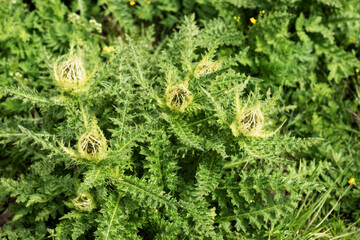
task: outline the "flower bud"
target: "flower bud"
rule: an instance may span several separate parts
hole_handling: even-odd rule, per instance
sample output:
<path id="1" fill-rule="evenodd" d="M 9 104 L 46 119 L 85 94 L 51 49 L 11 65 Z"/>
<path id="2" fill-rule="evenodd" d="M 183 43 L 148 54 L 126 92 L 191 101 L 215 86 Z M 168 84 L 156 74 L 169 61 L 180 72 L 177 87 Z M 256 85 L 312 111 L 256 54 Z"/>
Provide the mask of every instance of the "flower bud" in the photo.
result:
<path id="1" fill-rule="evenodd" d="M 67 92 L 74 94 L 81 94 L 89 89 L 88 78 L 87 73 L 84 67 L 83 62 L 81 58 L 72 54 L 68 54 L 70 55 L 65 55 L 59 58 L 54 64 L 53 69 L 56 82 L 60 88 Z"/>
<path id="2" fill-rule="evenodd" d="M 195 77 L 198 78 L 203 75 L 209 74 L 218 70 L 221 65 L 221 62 L 216 62 L 210 61 L 206 58 L 205 58 L 201 61 L 200 61 L 195 69 L 194 74 Z"/>
<path id="3" fill-rule="evenodd" d="M 84 133 L 80 138 L 78 142 L 78 146 L 77 146 L 79 154 L 80 157 L 96 163 L 99 162 L 106 157 L 107 151 L 107 141 L 99 127 L 97 126 L 96 122 L 94 122 L 91 130 Z"/>
<path id="4" fill-rule="evenodd" d="M 95 202 L 91 194 L 87 192 L 81 192 L 80 194 L 79 192 L 76 198 L 72 200 L 72 203 L 77 210 L 84 212 L 91 212 L 96 206 Z"/>
<path id="5" fill-rule="evenodd" d="M 261 136 L 262 129 L 264 125 L 264 118 L 263 114 L 260 109 L 260 105 L 256 104 L 250 108 L 244 108 L 238 113 L 234 122 L 230 126 L 234 135 L 234 136 L 238 136 L 241 132 L 244 136 L 250 136 L 257 137 Z"/>
<path id="6" fill-rule="evenodd" d="M 192 102 L 193 98 L 192 94 L 187 88 L 187 87 L 182 84 L 178 84 L 171 87 L 168 87 L 165 93 L 166 105 L 172 110 L 178 111 L 180 112 L 184 112 L 187 106 Z"/>

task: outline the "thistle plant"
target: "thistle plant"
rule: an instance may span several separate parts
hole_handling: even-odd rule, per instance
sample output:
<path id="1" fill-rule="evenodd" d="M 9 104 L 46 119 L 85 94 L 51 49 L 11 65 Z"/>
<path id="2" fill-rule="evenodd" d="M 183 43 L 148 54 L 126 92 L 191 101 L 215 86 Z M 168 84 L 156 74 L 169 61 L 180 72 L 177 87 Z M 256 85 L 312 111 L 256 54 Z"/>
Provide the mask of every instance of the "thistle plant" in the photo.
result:
<path id="1" fill-rule="evenodd" d="M 310 18 L 300 17 L 301 6 L 308 6 L 305 1 L 277 2 L 271 11 L 266 7 L 273 6 L 271 2 L 198 0 L 193 6 L 199 7 L 196 23 L 194 15 L 185 18 L 171 36 L 163 37 L 153 32 L 157 27 L 144 28 L 141 36 L 137 35 L 134 14 L 139 23 L 161 13 L 166 22 L 176 21 L 173 5 L 166 1 L 150 3 L 139 1 L 134 2 L 103 1 L 95 7 L 85 0 L 72 5 L 74 11 L 80 10 L 80 16 L 70 15 L 70 11 L 60 7 L 53 8 L 57 15 L 72 17 L 74 27 L 85 35 L 76 35 L 76 42 L 82 50 L 94 49 L 90 39 L 96 24 L 87 30 L 81 25 L 90 15 L 95 19 L 102 19 L 102 41 L 92 53 L 97 64 L 90 64 L 90 58 L 71 50 L 56 61 L 51 71 L 44 67 L 24 74 L 0 74 L 8 80 L 0 89 L 2 100 L 0 110 L 3 115 L 0 126 L 1 167 L 0 202 L 0 211 L 9 208 L 13 217 L 0 231 L 0 238 L 19 239 L 184 239 L 312 239 L 327 236 L 352 237 L 358 234 L 351 225 L 345 227 L 340 202 L 349 197 L 348 192 L 358 190 L 356 170 L 356 148 L 347 147 L 346 151 L 326 153 L 326 158 L 314 150 L 322 143 L 330 149 L 337 147 L 327 140 L 297 137 L 304 131 L 308 137 L 308 128 L 319 129 L 323 121 L 320 116 L 313 116 L 310 125 L 300 120 L 309 116 L 293 113 L 288 90 L 302 77 L 307 76 L 306 81 L 325 81 L 325 73 L 309 76 L 307 71 L 317 73 L 329 59 L 323 53 L 325 38 L 334 37 L 313 13 L 330 14 L 335 11 L 330 4 L 325 12 L 312 10 L 327 1 L 317 1 L 308 8 L 305 15 Z M 54 46 L 54 52 L 49 58 L 46 54 L 35 59 L 45 64 L 67 50 L 67 44 L 58 51 L 53 43 L 58 37 L 50 31 L 44 41 L 44 47 Z M 16 65 L 8 54 L 1 69 L 27 69 L 27 65 Z M 311 95 L 311 101 L 328 101 L 321 87 L 315 86 L 319 94 Z M 266 13 L 256 17 L 256 24 L 249 23 L 248 9 L 253 15 L 258 9 L 266 8 Z M 325 105 L 327 112 L 339 109 L 337 104 Z M 306 101 L 308 95 L 298 92 L 293 97 Z M 350 131 L 341 124 L 343 132 L 356 134 L 355 124 Z M 348 160 L 344 168 L 335 168 L 330 158 L 341 165 Z M 123 39 L 121 28 L 134 34 Z M 352 200 L 347 199 L 347 211 L 353 210 Z M 288 33 L 288 29 L 296 30 L 299 40 L 295 43 L 297 35 Z M 26 30 L 36 18 L 30 15 Z M 25 78 L 41 71 L 32 81 Z M 280 61 L 285 56 L 291 65 Z M 43 1 L 34 1 L 34 6 L 38 7 Z M 58 21 L 59 29 L 68 28 Z M 289 7 L 292 14 L 281 12 Z M 212 15 L 204 18 L 202 10 Z M 45 13 L 39 8 L 37 17 Z M 342 75 L 350 69 L 342 67 Z M 274 36 L 282 38 L 281 45 Z M 106 16 L 98 16 L 100 9 Z M 288 28 L 287 22 L 297 26 Z M 54 1 L 61 7 L 63 1 Z M 248 25 L 240 24 L 245 18 Z M 331 72 L 338 69 L 328 66 Z M 9 11 L 5 6 L 1 11 Z M 317 58 L 321 64 L 315 65 Z M 317 54 L 315 59 L 310 53 Z M 56 87 L 51 84 L 55 79 Z"/>
<path id="2" fill-rule="evenodd" d="M 178 32 L 166 43 L 168 47 L 156 51 L 157 56 L 152 58 L 153 52 L 146 41 L 136 43 L 128 37 L 128 43 L 119 42 L 113 59 L 100 67 L 96 85 L 86 82 L 87 93 L 80 96 L 44 97 L 43 93 L 21 94 L 26 99 L 38 104 L 41 111 L 58 120 L 48 129 L 55 134 L 52 138 L 43 137 L 44 133 L 22 127 L 27 140 L 32 139 L 42 147 L 51 158 L 42 158 L 36 168 L 47 166 L 47 172 L 68 176 L 67 188 L 58 192 L 52 198 L 66 198 L 73 206 L 60 202 L 59 223 L 52 230 L 56 239 L 73 236 L 84 237 L 94 234 L 98 239 L 135 239 L 145 231 L 145 237 L 175 239 L 185 236 L 214 239 L 224 236 L 244 234 L 255 238 L 266 231 L 266 226 L 275 226 L 284 222 L 284 217 L 292 211 L 302 199 L 303 194 L 323 190 L 320 186 L 310 181 L 303 187 L 305 179 L 298 176 L 311 174 L 308 166 L 301 173 L 293 161 L 285 157 L 315 143 L 316 139 L 303 140 L 287 136 L 277 136 L 275 131 L 269 134 L 263 131 L 268 117 L 277 112 L 276 97 L 267 96 L 264 101 L 259 89 L 253 92 L 246 89 L 253 84 L 253 77 L 237 73 L 226 64 L 199 72 L 199 77 L 194 76 L 194 71 L 204 57 L 197 53 L 198 47 L 196 39 L 199 30 L 193 17 L 185 19 Z M 85 76 L 79 60 L 71 59 L 58 66 L 65 66 L 58 77 L 82 90 L 80 76 Z M 35 200 L 36 208 L 35 214 L 40 214 L 43 202 Z M 214 49 L 206 49 L 208 53 L 217 54 Z M 73 86 L 70 93 L 80 93 Z M 11 93 L 16 96 L 19 92 L 11 89 Z M 291 195 L 281 194 L 288 191 Z M 6 184 L 11 187 L 13 181 Z M 93 196 L 96 196 L 96 208 Z M 88 124 L 91 115 L 93 120 Z M 48 159 L 54 162 L 48 164 Z M 24 204 L 30 204 L 26 199 Z M 292 181 L 291 185 L 285 183 Z"/>
<path id="3" fill-rule="evenodd" d="M 264 138 L 273 136 L 276 132 L 280 130 L 284 123 L 279 126 L 275 131 L 271 132 L 267 132 L 264 130 L 265 122 L 266 120 L 262 111 L 261 110 L 261 103 L 259 102 L 254 103 L 251 107 L 248 107 L 250 99 L 250 96 L 246 103 L 242 105 L 238 95 L 236 95 L 235 104 L 236 113 L 236 117 L 234 121 L 230 126 L 232 132 L 235 137 L 239 136 L 241 134 L 247 137 L 257 137 Z"/>

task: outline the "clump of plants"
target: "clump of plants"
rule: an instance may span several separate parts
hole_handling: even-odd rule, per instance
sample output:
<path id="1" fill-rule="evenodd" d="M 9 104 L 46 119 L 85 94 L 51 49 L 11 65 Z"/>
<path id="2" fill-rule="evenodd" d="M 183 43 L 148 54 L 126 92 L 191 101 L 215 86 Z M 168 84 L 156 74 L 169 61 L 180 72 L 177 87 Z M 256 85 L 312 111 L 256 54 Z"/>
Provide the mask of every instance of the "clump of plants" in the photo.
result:
<path id="1" fill-rule="evenodd" d="M 357 114 L 350 109 L 351 115 L 342 116 L 335 122 L 336 98 L 344 99 L 342 104 L 356 111 L 356 95 L 330 98 L 331 93 L 345 89 L 339 79 L 352 79 L 351 88 L 357 89 L 357 77 L 345 65 L 353 60 L 358 64 L 357 53 L 350 50 L 356 42 L 338 46 L 336 42 L 340 36 L 331 33 L 331 29 L 343 29 L 342 34 L 348 36 L 352 27 L 336 18 L 342 11 L 352 17 L 349 3 L 317 1 L 308 8 L 305 16 L 299 9 L 308 6 L 304 1 L 287 2 L 219 1 L 131 1 L 125 2 L 101 1 L 95 6 L 86 1 L 73 1 L 69 8 L 59 1 L 51 1 L 52 11 L 59 16 L 50 22 L 46 16 L 49 6 L 40 0 L 28 9 L 36 9 L 19 29 L 19 33 L 30 31 L 45 43 L 44 49 L 35 41 L 18 43 L 19 50 L 33 46 L 41 50 L 41 54 L 16 55 L 15 45 L 8 38 L 0 41 L 0 48 L 6 50 L 0 55 L 3 62 L 13 57 L 17 59 L 2 67 L 0 91 L 0 139 L 1 159 L 0 212 L 10 218 L 1 227 L 0 238 L 10 239 L 290 239 L 353 238 L 359 234 L 358 208 L 352 204 L 357 198 L 358 189 L 357 182 L 357 126 L 344 124 Z M 10 7 L 2 17 L 7 20 L 25 15 L 12 7 L 27 5 L 14 2 L 0 2 Z M 32 20 L 59 28 L 56 32 L 32 31 L 38 28 L 29 24 Z M 346 133 L 347 150 L 330 133 Z M 176 27 L 172 33 L 154 32 L 159 26 Z M 340 55 L 346 59 L 335 71 L 332 67 Z M 325 108 L 310 115 L 310 110 L 326 103 Z M 324 125 L 342 127 L 336 130 L 320 128 Z M 60 29 L 70 29 L 71 34 L 65 37 Z M 323 111 L 333 113 L 325 121 Z M 333 58 L 326 55 L 326 47 Z M 328 86 L 333 81 L 335 88 Z"/>

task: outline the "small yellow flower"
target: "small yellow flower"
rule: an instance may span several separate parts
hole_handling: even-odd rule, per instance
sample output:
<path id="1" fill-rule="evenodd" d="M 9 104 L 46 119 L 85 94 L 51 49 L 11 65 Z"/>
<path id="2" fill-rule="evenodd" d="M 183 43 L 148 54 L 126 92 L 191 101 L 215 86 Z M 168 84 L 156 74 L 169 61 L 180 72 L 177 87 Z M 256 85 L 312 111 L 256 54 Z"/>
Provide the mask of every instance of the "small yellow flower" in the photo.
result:
<path id="1" fill-rule="evenodd" d="M 350 178 L 348 182 L 350 185 L 353 184 L 355 184 L 355 178 Z"/>
<path id="2" fill-rule="evenodd" d="M 135 1 L 131 1 L 128 3 L 132 6 L 133 6 L 137 3 Z"/>
<path id="3" fill-rule="evenodd" d="M 210 211 L 209 216 L 214 220 L 217 215 L 216 212 L 216 207 L 214 207 L 210 209 Z"/>
<path id="4" fill-rule="evenodd" d="M 234 21 L 235 19 L 238 23 L 240 21 L 240 17 L 238 16 L 239 17 L 235 16 L 234 17 Z"/>
<path id="5" fill-rule="evenodd" d="M 148 1 L 147 4 L 151 4 L 151 1 Z"/>
<path id="6" fill-rule="evenodd" d="M 359 69 L 354 70 L 357 72 L 355 73 L 359 73 Z"/>
<path id="7" fill-rule="evenodd" d="M 254 24 L 258 21 L 253 17 L 251 19 L 250 17 L 250 21 L 253 25 Z"/>
<path id="8" fill-rule="evenodd" d="M 115 48 L 112 46 L 104 46 L 101 54 L 104 55 L 110 54 L 115 51 Z"/>
<path id="9" fill-rule="evenodd" d="M 356 42 L 356 38 L 353 36 L 349 36 L 348 41 L 349 44 L 352 44 Z"/>
<path id="10" fill-rule="evenodd" d="M 261 10 L 260 13 L 261 16 L 265 14 L 265 10 Z"/>

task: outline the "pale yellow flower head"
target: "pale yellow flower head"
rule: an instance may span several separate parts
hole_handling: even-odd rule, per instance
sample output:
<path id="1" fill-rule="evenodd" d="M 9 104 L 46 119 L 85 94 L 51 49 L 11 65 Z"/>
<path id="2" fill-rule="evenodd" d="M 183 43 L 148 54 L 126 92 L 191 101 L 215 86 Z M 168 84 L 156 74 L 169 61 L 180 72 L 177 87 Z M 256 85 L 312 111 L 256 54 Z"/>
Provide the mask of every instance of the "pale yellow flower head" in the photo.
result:
<path id="1" fill-rule="evenodd" d="M 165 93 L 166 105 L 172 110 L 180 112 L 184 112 L 188 105 L 192 102 L 193 98 L 192 94 L 185 85 L 181 84 L 176 84 L 178 85 L 169 86 L 166 91 Z"/>
<path id="2" fill-rule="evenodd" d="M 73 54 L 68 54 L 70 55 L 65 55 L 61 57 L 54 63 L 53 67 L 53 71 L 56 83 L 61 88 L 65 91 L 76 95 L 87 91 L 90 87 L 88 82 L 89 76 L 86 71 L 82 60 L 80 57 Z"/>
<path id="3" fill-rule="evenodd" d="M 209 74 L 216 71 L 220 68 L 221 64 L 221 62 L 211 61 L 207 58 L 204 58 L 204 59 L 200 61 L 196 67 L 194 72 L 194 76 L 198 78 L 203 75 Z"/>
<path id="4" fill-rule="evenodd" d="M 78 141 L 78 145 L 77 145 L 79 156 L 88 160 L 96 163 L 99 162 L 106 157 L 107 153 L 107 141 L 103 134 L 101 130 L 97 125 L 95 121 L 94 121 L 93 125 L 90 131 L 85 132 L 80 138 Z"/>
<path id="5" fill-rule="evenodd" d="M 84 212 L 90 212 L 96 207 L 95 202 L 91 194 L 87 192 L 81 192 L 80 194 L 79 192 L 76 198 L 72 200 L 72 203 L 77 210 Z"/>
<path id="6" fill-rule="evenodd" d="M 245 135 L 243 136 L 257 137 L 261 136 L 261 135 L 265 120 L 260 108 L 260 104 L 256 104 L 249 108 L 242 108 L 238 113 L 235 120 L 234 121 L 230 126 L 234 135 L 234 136 L 238 136 L 241 134 Z"/>

